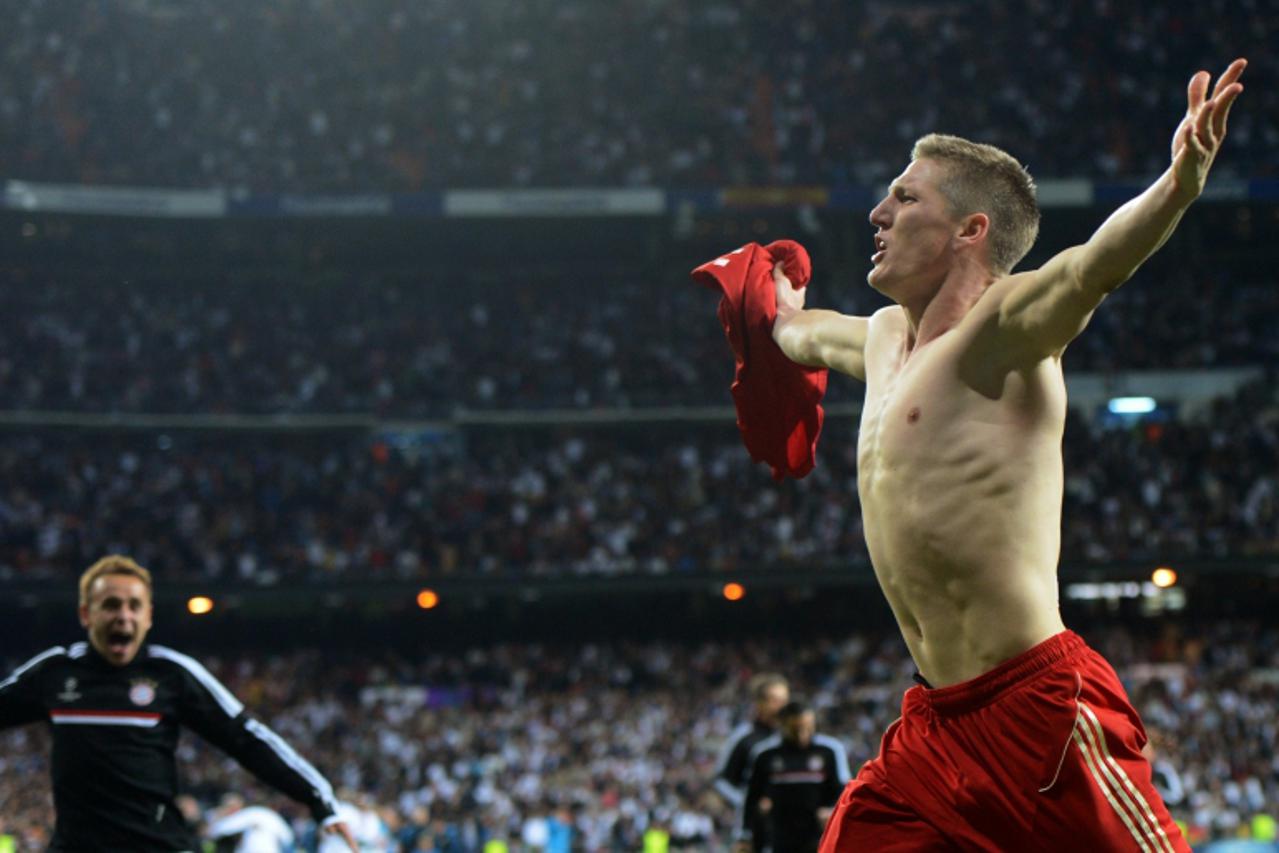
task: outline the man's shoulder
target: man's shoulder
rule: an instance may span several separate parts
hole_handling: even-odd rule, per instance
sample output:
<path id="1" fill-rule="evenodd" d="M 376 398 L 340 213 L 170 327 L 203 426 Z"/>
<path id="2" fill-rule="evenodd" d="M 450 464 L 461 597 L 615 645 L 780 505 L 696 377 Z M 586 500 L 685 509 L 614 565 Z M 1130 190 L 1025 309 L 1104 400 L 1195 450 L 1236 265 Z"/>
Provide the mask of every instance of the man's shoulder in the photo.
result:
<path id="1" fill-rule="evenodd" d="M 21 679 L 28 678 L 57 665 L 69 659 L 69 648 L 60 645 L 51 647 L 36 654 L 15 668 L 4 680 L 0 681 L 0 687 L 16 682 Z"/>
<path id="2" fill-rule="evenodd" d="M 813 735 L 812 742 L 814 746 L 827 750 L 838 755 L 844 753 L 844 746 L 839 740 L 831 736 L 824 734 L 818 733 Z"/>
<path id="3" fill-rule="evenodd" d="M 1003 313 L 1010 300 L 1041 273 L 1037 268 L 1008 274 L 992 282 L 955 329 L 961 332 L 956 338 L 961 348 L 969 357 L 969 362 L 997 372 L 1001 378 L 1007 372 L 1025 373 L 1030 369 L 1048 368 L 1044 378 L 1054 378 L 1060 384 L 1060 355 L 1019 355 L 1022 351 L 1020 332 L 1003 321 Z"/>
<path id="4" fill-rule="evenodd" d="M 214 677 L 204 665 L 196 659 L 168 646 L 148 643 L 138 657 L 144 664 L 155 669 L 193 678 L 199 681 L 214 679 Z"/>
<path id="5" fill-rule="evenodd" d="M 778 734 L 773 734 L 760 740 L 753 745 L 750 755 L 752 761 L 758 760 L 762 756 L 768 753 L 779 750 L 782 745 L 782 737 Z"/>
<path id="6" fill-rule="evenodd" d="M 196 659 L 166 645 L 151 643 L 147 643 L 143 650 L 147 659 L 166 662 L 182 666 L 202 666 Z"/>
<path id="7" fill-rule="evenodd" d="M 907 322 L 904 310 L 900 305 L 893 304 L 884 306 L 874 311 L 869 318 L 871 328 L 891 326 L 895 328 Z"/>
<path id="8" fill-rule="evenodd" d="M 143 651 L 149 664 L 172 671 L 209 694 L 229 717 L 236 717 L 243 709 L 243 705 L 204 665 L 194 658 L 164 645 L 148 644 Z"/>
<path id="9" fill-rule="evenodd" d="M 1027 282 L 1032 280 L 1038 273 L 1038 269 L 1030 269 L 1006 274 L 997 278 L 989 284 L 970 310 L 967 317 L 977 317 L 988 316 L 999 311 L 1008 295 Z"/>
<path id="10" fill-rule="evenodd" d="M 868 317 L 866 348 L 870 349 L 875 347 L 884 341 L 894 341 L 909 330 L 909 324 L 907 316 L 903 308 L 899 305 L 894 304 L 879 308 Z"/>
<path id="11" fill-rule="evenodd" d="M 748 749 L 758 742 L 772 733 L 772 729 L 763 729 L 753 721 L 748 720 L 738 724 L 729 734 L 727 741 L 733 748 Z"/>
<path id="12" fill-rule="evenodd" d="M 874 358 L 873 353 L 893 347 L 909 329 L 909 323 L 903 308 L 895 304 L 882 307 L 873 312 L 867 319 L 867 327 L 865 345 L 865 353 L 867 357 Z"/>

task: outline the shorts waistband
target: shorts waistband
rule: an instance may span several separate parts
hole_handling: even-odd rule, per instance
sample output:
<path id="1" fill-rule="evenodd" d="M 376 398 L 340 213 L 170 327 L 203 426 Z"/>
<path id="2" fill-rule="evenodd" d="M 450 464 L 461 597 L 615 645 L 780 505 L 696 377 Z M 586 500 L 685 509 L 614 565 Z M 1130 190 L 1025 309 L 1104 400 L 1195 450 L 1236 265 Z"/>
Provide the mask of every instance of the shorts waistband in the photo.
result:
<path id="1" fill-rule="evenodd" d="M 993 702 L 998 696 L 1059 662 L 1072 657 L 1088 647 L 1083 638 L 1072 631 L 1066 630 L 1045 640 L 1022 653 L 997 665 L 992 669 L 970 680 L 942 688 L 927 689 L 919 686 L 908 691 L 940 715 L 954 715 L 977 709 Z"/>

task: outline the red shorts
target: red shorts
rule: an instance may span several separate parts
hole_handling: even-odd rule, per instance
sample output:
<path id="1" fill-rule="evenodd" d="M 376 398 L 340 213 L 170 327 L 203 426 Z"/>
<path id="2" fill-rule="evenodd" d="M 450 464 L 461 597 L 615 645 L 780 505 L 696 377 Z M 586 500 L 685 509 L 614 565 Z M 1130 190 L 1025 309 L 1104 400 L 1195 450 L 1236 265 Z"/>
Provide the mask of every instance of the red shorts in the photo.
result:
<path id="1" fill-rule="evenodd" d="M 963 850 L 968 851 L 1133 851 L 1159 853 L 1190 850 L 1152 784 L 1150 765 L 1140 752 L 1146 741 L 1144 728 L 1111 666 L 1076 634 L 1067 630 L 968 682 L 940 689 L 913 687 L 904 695 L 902 715 L 884 734 L 879 755 L 865 764 L 845 789 L 821 839 L 820 853 Z"/>

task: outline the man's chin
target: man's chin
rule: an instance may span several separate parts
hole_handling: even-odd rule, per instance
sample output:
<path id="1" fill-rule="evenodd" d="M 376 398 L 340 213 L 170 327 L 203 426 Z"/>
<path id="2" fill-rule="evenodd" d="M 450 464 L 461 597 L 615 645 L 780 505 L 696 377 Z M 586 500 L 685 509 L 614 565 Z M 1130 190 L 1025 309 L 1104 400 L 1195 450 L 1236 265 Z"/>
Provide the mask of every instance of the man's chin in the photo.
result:
<path id="1" fill-rule="evenodd" d="M 127 643 L 107 643 L 98 650 L 108 662 L 118 666 L 128 665 L 136 656 L 140 645 L 134 641 Z"/>
<path id="2" fill-rule="evenodd" d="M 881 272 L 879 267 L 874 267 L 868 272 L 866 280 L 869 286 L 879 292 L 887 296 L 891 296 L 886 281 Z"/>

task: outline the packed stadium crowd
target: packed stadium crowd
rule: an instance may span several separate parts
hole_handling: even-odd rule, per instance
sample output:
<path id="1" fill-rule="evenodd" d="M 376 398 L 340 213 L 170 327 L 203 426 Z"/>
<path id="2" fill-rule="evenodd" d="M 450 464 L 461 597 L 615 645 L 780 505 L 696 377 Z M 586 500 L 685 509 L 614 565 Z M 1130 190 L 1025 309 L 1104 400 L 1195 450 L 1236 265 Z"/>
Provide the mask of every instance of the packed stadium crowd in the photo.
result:
<path id="1" fill-rule="evenodd" d="M 130 552 L 164 577 L 265 584 L 469 576 L 518 577 L 743 571 L 794 566 L 835 570 L 867 561 L 856 487 L 855 431 L 850 418 L 831 418 L 824 431 L 816 469 L 803 480 L 775 483 L 748 456 L 730 424 L 466 431 L 462 434 L 272 436 L 104 435 L 74 431 L 0 434 L 0 578 L 69 578 L 106 551 Z M 1070 564 L 1279 554 L 1279 381 L 1271 374 L 1216 402 L 1205 418 L 1107 427 L 1076 413 L 1067 426 L 1063 559 Z"/>
<path id="2" fill-rule="evenodd" d="M 639 850 L 644 830 L 657 825 L 670 834 L 672 848 L 705 849 L 728 840 L 734 815 L 712 788 L 718 749 L 746 710 L 745 682 L 754 671 L 778 669 L 818 708 L 821 729 L 843 741 L 854 768 L 875 754 L 881 733 L 895 715 L 914 668 L 895 634 L 864 631 L 836 638 L 703 642 L 605 642 L 575 647 L 521 644 L 426 652 L 409 660 L 372 652 L 362 657 L 302 652 L 211 661 L 213 671 L 258 714 L 309 756 L 349 800 L 377 813 L 385 828 L 383 850 L 478 851 L 484 839 L 501 838 L 515 849 L 535 850 L 549 819 L 570 826 L 577 850 Z M 1272 708 L 1279 697 L 1279 635 L 1272 627 L 1222 622 L 1190 629 L 1172 622 L 1151 636 L 1113 625 L 1084 632 L 1092 644 L 1114 662 L 1152 734 L 1158 782 L 1174 815 L 1188 827 L 1191 840 L 1233 837 L 1256 815 L 1279 810 L 1279 734 Z M 36 850 L 50 827 L 46 736 L 40 727 L 0 734 L 0 830 L 26 837 Z M 187 737 L 178 751 L 186 790 L 208 811 L 230 790 L 296 819 L 302 838 L 308 818 L 196 739 Z"/>
<path id="3" fill-rule="evenodd" d="M 1187 69 L 1218 66 L 1238 55 L 1265 56 L 1279 35 L 1279 8 L 1273 0 L 1215 0 L 1193 4 L 1118 4 L 1104 0 L 1022 2 L 1013 10 L 996 0 L 870 5 L 779 0 L 728 3 L 687 0 L 446 2 L 305 0 L 257 5 L 149 0 L 81 5 L 22 0 L 9 10 L 0 68 L 0 170 L 9 178 L 59 182 L 333 191 L 408 190 L 447 186 L 536 186 L 794 184 L 870 184 L 894 174 L 904 147 L 925 131 L 940 130 L 979 138 L 1018 153 L 1039 176 L 1094 177 L 1151 174 L 1166 164 L 1166 136 L 1182 111 Z M 1272 174 L 1279 135 L 1279 94 L 1262 85 L 1232 118 L 1230 155 L 1217 168 L 1247 176 Z"/>
<path id="4" fill-rule="evenodd" d="M 175 413 L 352 413 L 401 418 L 448 418 L 460 410 L 630 408 L 728 403 L 733 361 L 715 314 L 715 296 L 690 282 L 684 269 L 589 271 L 566 263 L 544 270 L 491 273 L 460 268 L 405 274 L 211 272 L 198 264 L 180 273 L 96 269 L 52 270 L 16 264 L 0 272 L 0 410 Z M 1064 359 L 1068 371 L 1198 368 L 1273 363 L 1279 352 L 1272 330 L 1279 321 L 1279 288 L 1261 266 L 1218 260 L 1217 251 L 1246 238 L 1213 225 L 1159 259 L 1109 301 Z M 814 287 L 813 303 L 868 314 L 882 303 L 859 275 L 828 272 Z M 848 381 L 830 383 L 830 400 L 854 399 L 861 387 Z M 562 298 L 564 281 L 585 281 L 571 299 Z"/>

